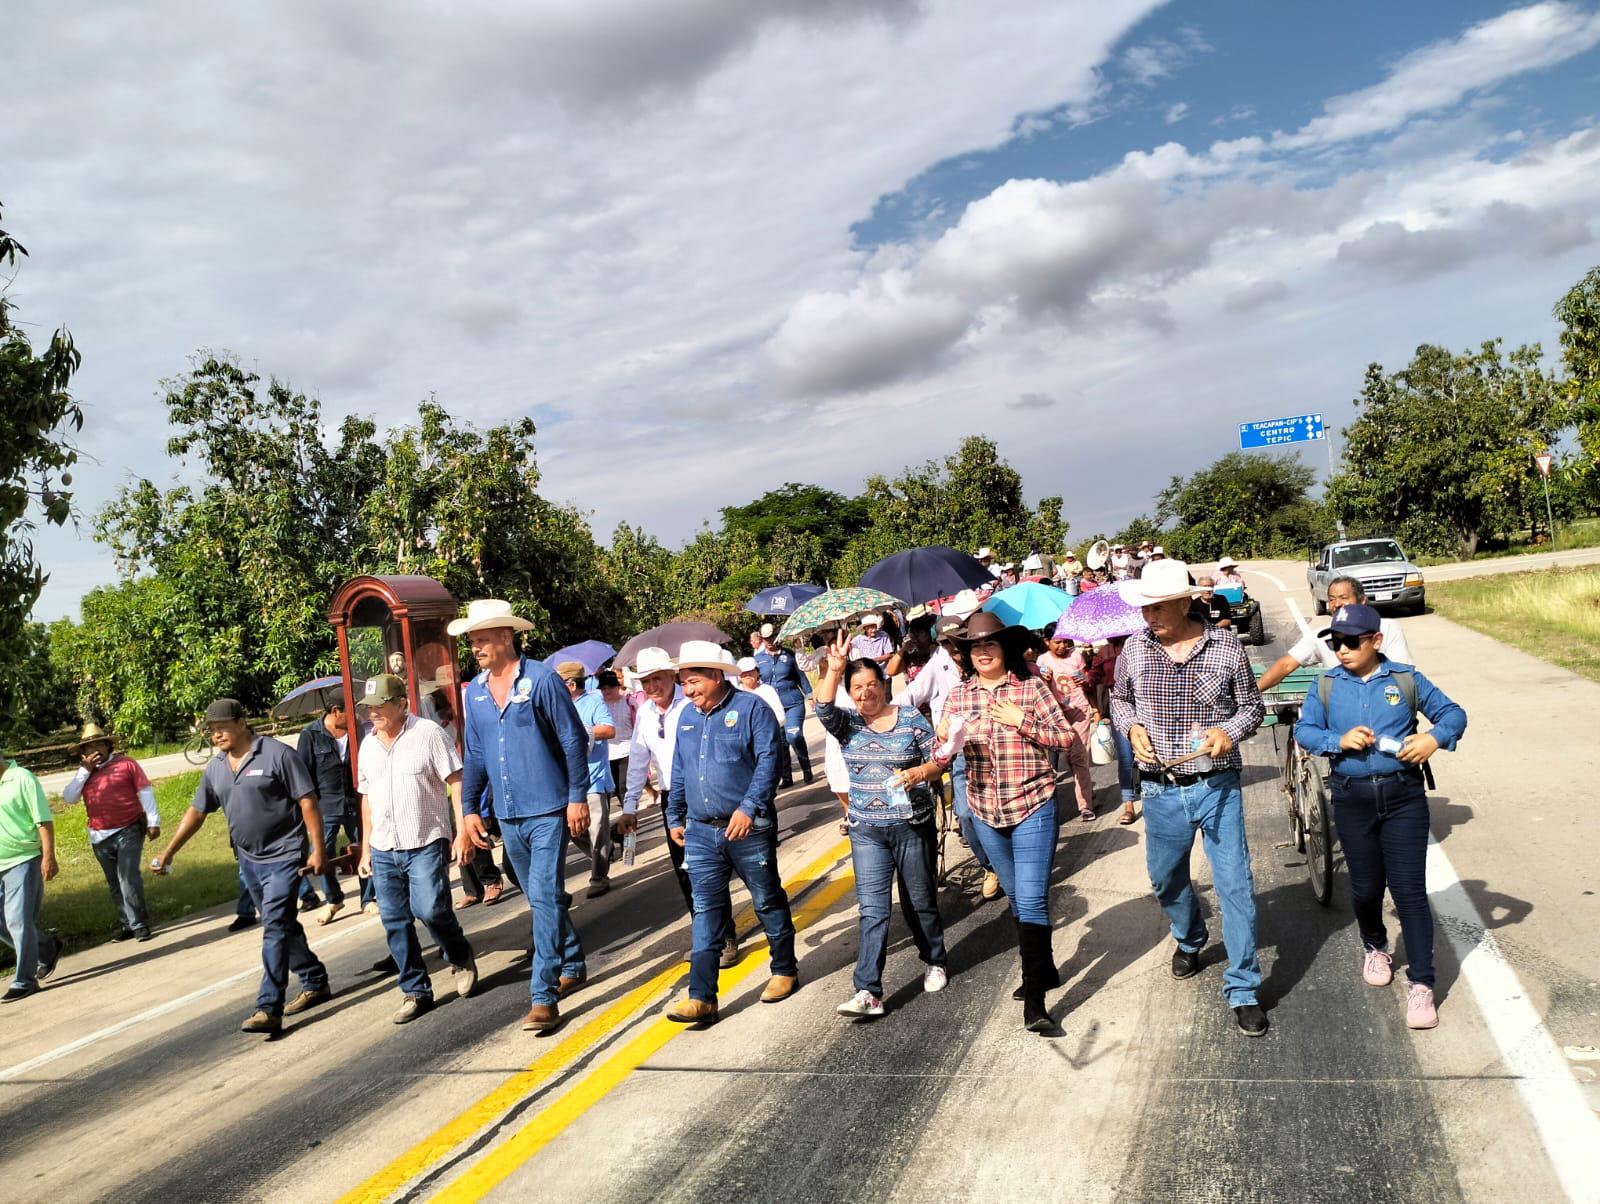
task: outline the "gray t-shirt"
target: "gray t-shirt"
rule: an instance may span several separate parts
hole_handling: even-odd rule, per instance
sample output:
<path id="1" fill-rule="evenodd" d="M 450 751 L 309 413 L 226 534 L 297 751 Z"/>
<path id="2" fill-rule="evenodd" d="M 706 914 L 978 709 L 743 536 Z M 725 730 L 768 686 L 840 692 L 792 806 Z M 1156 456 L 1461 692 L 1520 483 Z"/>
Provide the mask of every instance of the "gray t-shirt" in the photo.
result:
<path id="1" fill-rule="evenodd" d="M 237 855 L 254 861 L 267 862 L 306 857 L 308 838 L 298 799 L 317 794 L 314 782 L 294 750 L 277 739 L 258 735 L 236 773 L 230 766 L 228 755 L 219 752 L 207 765 L 190 807 L 202 813 L 223 810 Z"/>

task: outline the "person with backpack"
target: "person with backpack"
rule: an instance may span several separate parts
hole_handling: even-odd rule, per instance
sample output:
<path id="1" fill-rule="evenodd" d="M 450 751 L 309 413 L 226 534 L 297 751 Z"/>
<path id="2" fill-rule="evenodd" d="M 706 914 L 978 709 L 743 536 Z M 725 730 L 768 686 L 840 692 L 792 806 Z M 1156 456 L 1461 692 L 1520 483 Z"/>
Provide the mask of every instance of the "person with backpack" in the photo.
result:
<path id="1" fill-rule="evenodd" d="M 1307 752 L 1330 757 L 1333 816 L 1350 877 L 1353 908 L 1363 947 L 1363 978 L 1368 985 L 1382 988 L 1392 981 L 1392 961 L 1383 916 L 1383 895 L 1386 885 L 1398 914 L 1408 960 L 1407 1026 L 1414 1029 L 1432 1029 L 1439 1023 L 1434 999 L 1433 922 L 1424 879 L 1429 820 L 1425 780 L 1428 760 L 1440 749 L 1453 750 L 1467 727 L 1466 711 L 1413 668 L 1385 657 L 1378 611 L 1362 604 L 1339 607 L 1330 626 L 1319 634 L 1338 656 L 1339 665 L 1324 672 L 1302 705 L 1293 737 Z M 1418 712 L 1432 723 L 1429 733 L 1418 732 Z"/>

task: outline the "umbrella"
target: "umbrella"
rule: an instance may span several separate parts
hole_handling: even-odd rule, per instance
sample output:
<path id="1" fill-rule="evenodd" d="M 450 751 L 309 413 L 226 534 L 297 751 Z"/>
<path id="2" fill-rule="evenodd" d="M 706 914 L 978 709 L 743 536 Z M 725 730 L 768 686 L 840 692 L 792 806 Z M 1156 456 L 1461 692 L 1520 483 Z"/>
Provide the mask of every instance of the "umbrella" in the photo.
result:
<path id="1" fill-rule="evenodd" d="M 1056 622 L 1072 604 L 1073 598 L 1062 590 L 1038 583 L 1021 583 L 992 595 L 980 608 L 994 613 L 1007 623 L 1035 630 Z"/>
<path id="2" fill-rule="evenodd" d="M 791 583 L 772 587 L 760 591 L 745 604 L 744 610 L 765 616 L 785 616 L 791 614 L 800 605 L 824 592 L 824 587 L 809 584 Z"/>
<path id="3" fill-rule="evenodd" d="M 1141 610 L 1123 601 L 1118 590 L 1108 585 L 1077 596 L 1060 619 L 1053 634 L 1055 638 L 1071 639 L 1076 642 L 1091 642 L 1132 635 L 1146 626 Z"/>
<path id="4" fill-rule="evenodd" d="M 615 657 L 616 651 L 611 645 L 597 640 L 587 640 L 562 648 L 543 659 L 544 663 L 552 668 L 565 661 L 576 661 L 582 664 L 587 674 L 593 675 L 607 662 Z"/>
<path id="5" fill-rule="evenodd" d="M 621 666 L 633 666 L 644 647 L 662 647 L 669 655 L 676 657 L 683 643 L 692 640 L 703 640 L 721 644 L 729 642 L 734 638 L 709 623 L 687 620 L 667 623 L 643 632 L 629 640 L 616 655 L 615 663 Z"/>
<path id="6" fill-rule="evenodd" d="M 283 697 L 272 709 L 271 716 L 277 720 L 288 720 L 312 715 L 324 711 L 332 700 L 343 700 L 343 678 L 339 674 L 312 679 L 296 687 Z"/>
<path id="7" fill-rule="evenodd" d="M 993 583 L 993 575 L 973 556 L 946 546 L 929 546 L 895 553 L 875 563 L 861 576 L 860 585 L 892 595 L 908 605 L 924 604 L 933 599 L 954 595 L 964 589 L 976 589 Z"/>
<path id="8" fill-rule="evenodd" d="M 899 609 L 902 604 L 898 598 L 877 590 L 863 587 L 851 587 L 827 591 L 804 603 L 791 615 L 777 635 L 779 640 L 802 638 L 828 626 L 846 624 L 867 613 Z"/>

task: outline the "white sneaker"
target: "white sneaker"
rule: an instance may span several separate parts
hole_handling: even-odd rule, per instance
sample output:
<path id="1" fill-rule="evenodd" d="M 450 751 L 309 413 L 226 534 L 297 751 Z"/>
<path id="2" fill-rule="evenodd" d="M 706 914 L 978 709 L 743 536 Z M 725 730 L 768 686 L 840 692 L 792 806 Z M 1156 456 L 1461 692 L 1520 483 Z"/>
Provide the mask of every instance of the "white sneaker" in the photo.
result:
<path id="1" fill-rule="evenodd" d="M 935 993 L 944 989 L 948 981 L 947 971 L 941 966 L 929 966 L 925 970 L 923 982 L 925 993 Z"/>
<path id="2" fill-rule="evenodd" d="M 846 1016 L 866 1016 L 873 1017 L 882 1016 L 885 1011 L 882 1001 L 867 991 L 861 990 L 844 1003 L 837 1006 L 838 1014 Z"/>

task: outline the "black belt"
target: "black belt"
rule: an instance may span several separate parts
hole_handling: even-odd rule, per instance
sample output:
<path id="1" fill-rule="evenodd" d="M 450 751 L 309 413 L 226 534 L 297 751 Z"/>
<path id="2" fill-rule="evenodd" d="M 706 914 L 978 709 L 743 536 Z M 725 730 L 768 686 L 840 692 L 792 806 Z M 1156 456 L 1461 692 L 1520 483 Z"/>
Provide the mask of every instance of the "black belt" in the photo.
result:
<path id="1" fill-rule="evenodd" d="M 693 822 L 706 826 L 722 829 L 726 828 L 731 817 L 727 817 L 708 819 L 694 818 Z"/>
<path id="2" fill-rule="evenodd" d="M 1337 777 L 1347 782 L 1379 783 L 1390 781 L 1405 781 L 1410 782 L 1425 781 L 1425 773 L 1421 770 L 1403 770 L 1384 774 L 1360 776 L 1342 774 L 1335 772 L 1332 776 Z"/>
<path id="3" fill-rule="evenodd" d="M 1192 785 L 1216 775 L 1229 772 L 1236 772 L 1231 766 L 1198 773 L 1159 772 L 1140 769 L 1138 774 L 1140 781 L 1185 786 Z"/>

